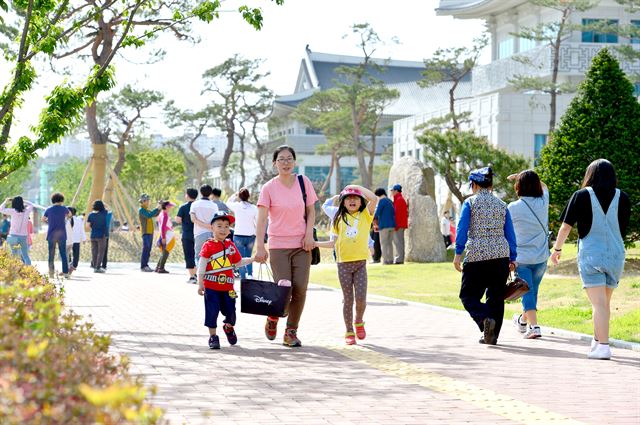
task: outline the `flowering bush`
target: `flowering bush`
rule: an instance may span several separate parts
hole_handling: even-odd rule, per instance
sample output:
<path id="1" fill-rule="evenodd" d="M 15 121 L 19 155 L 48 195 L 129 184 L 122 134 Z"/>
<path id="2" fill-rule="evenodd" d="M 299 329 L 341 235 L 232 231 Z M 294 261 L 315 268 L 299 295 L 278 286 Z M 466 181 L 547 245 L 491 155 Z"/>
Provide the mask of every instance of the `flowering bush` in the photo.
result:
<path id="1" fill-rule="evenodd" d="M 110 337 L 99 335 L 92 330 L 92 324 L 83 322 L 80 316 L 65 310 L 60 291 L 34 268 L 23 265 L 0 249 L 0 424 L 123 424 L 161 424 L 162 411 L 146 403 L 147 390 L 139 380 L 128 376 L 126 359 L 108 355 Z"/>

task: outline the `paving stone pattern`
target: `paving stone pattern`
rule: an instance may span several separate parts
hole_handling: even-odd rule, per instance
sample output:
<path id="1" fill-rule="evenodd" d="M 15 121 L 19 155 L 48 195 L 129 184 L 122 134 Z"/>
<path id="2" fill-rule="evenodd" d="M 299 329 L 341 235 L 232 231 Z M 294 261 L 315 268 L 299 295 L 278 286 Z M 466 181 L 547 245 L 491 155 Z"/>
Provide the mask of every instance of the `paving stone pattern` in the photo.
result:
<path id="1" fill-rule="evenodd" d="M 142 375 L 147 383 L 159 389 L 152 402 L 166 410 L 166 418 L 173 424 L 364 424 L 545 423 L 640 424 L 640 352 L 614 348 L 612 361 L 587 360 L 588 343 L 574 339 L 545 335 L 540 340 L 525 340 L 506 322 L 497 346 L 478 345 L 479 332 L 466 313 L 393 302 L 370 295 L 365 321 L 368 336 L 355 347 L 344 346 L 340 292 L 311 285 L 298 334 L 304 346 L 296 350 L 282 346 L 283 319 L 275 342 L 264 338 L 264 317 L 239 313 L 237 322 L 238 346 L 230 347 L 221 331 L 222 350 L 208 350 L 202 297 L 197 295 L 197 287 L 186 283 L 184 271 L 179 265 L 169 265 L 170 274 L 141 273 L 135 264 L 110 264 L 107 274 L 92 274 L 84 264 L 65 284 L 67 306 L 94 323 L 99 331 L 112 334 L 112 352 L 130 356 L 132 373 Z"/>

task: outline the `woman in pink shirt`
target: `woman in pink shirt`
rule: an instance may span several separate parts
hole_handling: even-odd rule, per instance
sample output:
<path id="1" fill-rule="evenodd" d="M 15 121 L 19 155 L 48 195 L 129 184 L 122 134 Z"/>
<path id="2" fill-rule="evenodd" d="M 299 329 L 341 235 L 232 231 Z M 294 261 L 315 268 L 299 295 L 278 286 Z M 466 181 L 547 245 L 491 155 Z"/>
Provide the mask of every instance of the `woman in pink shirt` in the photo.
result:
<path id="1" fill-rule="evenodd" d="M 158 262 L 156 267 L 155 272 L 163 274 L 169 273 L 165 268 L 168 257 L 175 245 L 175 236 L 173 230 L 173 225 L 168 212 L 175 204 L 169 201 L 160 201 L 161 211 L 157 218 L 158 227 L 160 231 L 160 237 L 158 244 L 162 252 L 161 257 Z"/>
<path id="2" fill-rule="evenodd" d="M 258 202 L 258 215 L 256 231 L 257 250 L 254 261 L 265 263 L 269 258 L 275 282 L 284 279 L 292 281 L 292 291 L 283 345 L 291 347 L 300 347 L 301 343 L 297 336 L 297 329 L 304 306 L 311 262 L 311 251 L 314 247 L 313 230 L 315 219 L 315 203 L 318 199 L 310 180 L 304 176 L 300 176 L 303 180 L 307 199 L 305 204 L 298 176 L 294 172 L 296 156 L 294 148 L 284 145 L 277 148 L 273 155 L 273 165 L 279 174 L 263 185 Z M 265 327 L 266 338 L 272 340 L 276 338 L 278 317 L 268 317 Z M 269 219 L 268 236 L 269 251 L 266 250 L 264 240 L 267 218 Z"/>
<path id="3" fill-rule="evenodd" d="M 24 264 L 30 265 L 31 261 L 29 255 L 29 247 L 27 239 L 29 234 L 28 227 L 30 214 L 33 209 L 33 204 L 28 201 L 24 201 L 22 197 L 17 196 L 12 199 L 8 197 L 0 206 L 0 213 L 11 216 L 11 224 L 7 239 L 7 242 L 11 248 L 13 255 L 20 256 Z M 11 208 L 4 207 L 11 201 Z"/>

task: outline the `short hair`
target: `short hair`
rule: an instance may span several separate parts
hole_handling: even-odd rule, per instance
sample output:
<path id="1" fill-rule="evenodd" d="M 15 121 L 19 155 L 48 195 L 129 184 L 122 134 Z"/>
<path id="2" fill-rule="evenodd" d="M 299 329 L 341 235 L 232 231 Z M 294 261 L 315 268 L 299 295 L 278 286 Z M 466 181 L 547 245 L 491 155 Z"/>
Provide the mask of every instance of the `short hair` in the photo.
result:
<path id="1" fill-rule="evenodd" d="M 220 197 L 222 194 L 222 190 L 218 188 L 213 188 L 212 191 L 212 195 L 217 196 L 215 197 Z"/>
<path id="2" fill-rule="evenodd" d="M 186 191 L 187 196 L 192 199 L 197 199 L 198 195 L 198 190 L 194 188 L 187 188 Z"/>
<path id="3" fill-rule="evenodd" d="M 21 196 L 17 196 L 11 199 L 11 208 L 12 208 L 18 212 L 21 213 L 25 210 L 23 198 Z"/>
<path id="4" fill-rule="evenodd" d="M 617 185 L 617 179 L 614 167 L 612 163 L 605 159 L 597 159 L 590 163 L 586 170 L 584 178 L 582 183 L 581 188 L 590 187 L 597 189 L 602 189 L 608 191 L 615 189 Z"/>
<path id="5" fill-rule="evenodd" d="M 383 188 L 377 188 L 374 193 L 377 196 L 387 196 L 386 190 Z"/>
<path id="6" fill-rule="evenodd" d="M 105 209 L 104 203 L 100 200 L 96 200 L 93 204 L 92 209 L 99 212 L 102 211 L 106 210 Z"/>
<path id="7" fill-rule="evenodd" d="M 296 155 L 295 150 L 291 147 L 287 145 L 282 145 L 277 147 L 273 154 L 273 162 L 276 162 L 278 157 L 279 153 L 285 150 L 288 150 L 292 155 L 295 161 L 296 159 Z"/>
<path id="8" fill-rule="evenodd" d="M 201 196 L 207 198 L 211 195 L 213 190 L 211 186 L 207 184 L 205 184 L 200 187 L 200 192 Z"/>
<path id="9" fill-rule="evenodd" d="M 541 181 L 537 173 L 533 170 L 525 170 L 518 174 L 514 188 L 518 196 L 521 197 L 525 196 L 528 197 L 543 197 L 543 191 Z"/>
<path id="10" fill-rule="evenodd" d="M 64 196 L 62 193 L 56 192 L 57 193 L 53 193 L 51 197 L 51 203 L 55 203 L 64 202 L 65 197 Z"/>
<path id="11" fill-rule="evenodd" d="M 245 187 L 244 187 L 239 190 L 238 195 L 241 200 L 242 201 L 246 202 L 248 201 L 250 197 L 250 193 L 248 189 Z"/>

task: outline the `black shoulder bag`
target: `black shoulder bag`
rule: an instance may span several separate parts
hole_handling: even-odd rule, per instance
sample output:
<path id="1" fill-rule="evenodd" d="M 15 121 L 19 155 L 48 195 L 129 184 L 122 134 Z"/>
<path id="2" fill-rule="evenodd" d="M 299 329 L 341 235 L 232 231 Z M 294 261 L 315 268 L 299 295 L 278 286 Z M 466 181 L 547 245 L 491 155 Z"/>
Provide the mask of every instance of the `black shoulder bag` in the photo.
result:
<path id="1" fill-rule="evenodd" d="M 306 204 L 307 196 L 304 181 L 302 175 L 298 175 L 297 178 L 299 184 L 302 192 L 303 201 L 305 209 L 305 224 L 307 219 L 306 210 Z M 312 256 L 311 264 L 316 265 L 320 263 L 320 251 L 318 247 L 314 247 L 311 252 Z M 313 239 L 317 242 L 317 234 L 315 226 L 313 229 Z"/>
<path id="2" fill-rule="evenodd" d="M 531 207 L 529 205 L 524 199 L 521 199 L 529 209 L 543 229 L 544 234 L 546 234 L 546 236 L 548 244 L 548 249 L 552 249 L 554 244 L 555 238 L 553 231 L 549 231 L 542 223 Z"/>

